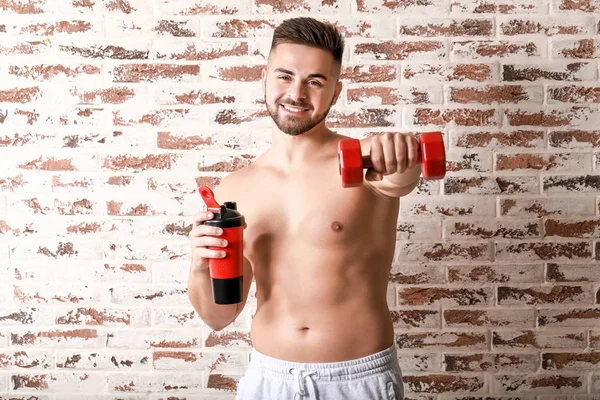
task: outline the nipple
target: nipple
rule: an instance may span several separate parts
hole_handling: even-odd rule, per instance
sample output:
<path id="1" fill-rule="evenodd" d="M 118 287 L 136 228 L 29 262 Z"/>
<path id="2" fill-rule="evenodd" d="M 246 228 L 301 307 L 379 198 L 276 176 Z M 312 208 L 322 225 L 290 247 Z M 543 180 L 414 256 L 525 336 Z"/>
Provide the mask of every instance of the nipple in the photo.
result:
<path id="1" fill-rule="evenodd" d="M 343 226 L 340 222 L 336 221 L 335 221 L 331 223 L 331 228 L 334 232 L 338 232 L 343 230 Z"/>

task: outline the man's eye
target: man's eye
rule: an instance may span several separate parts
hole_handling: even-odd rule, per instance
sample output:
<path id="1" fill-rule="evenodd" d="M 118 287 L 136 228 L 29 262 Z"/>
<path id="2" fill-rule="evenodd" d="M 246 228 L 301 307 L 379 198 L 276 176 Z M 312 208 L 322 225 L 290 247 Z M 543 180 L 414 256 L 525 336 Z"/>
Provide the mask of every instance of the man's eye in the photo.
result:
<path id="1" fill-rule="evenodd" d="M 309 81 L 310 84 L 314 86 L 315 85 L 319 86 L 321 85 L 320 82 L 316 81 Z"/>
<path id="2" fill-rule="evenodd" d="M 284 79 L 284 80 L 289 78 L 287 77 L 289 76 L 280 76 L 279 79 Z"/>

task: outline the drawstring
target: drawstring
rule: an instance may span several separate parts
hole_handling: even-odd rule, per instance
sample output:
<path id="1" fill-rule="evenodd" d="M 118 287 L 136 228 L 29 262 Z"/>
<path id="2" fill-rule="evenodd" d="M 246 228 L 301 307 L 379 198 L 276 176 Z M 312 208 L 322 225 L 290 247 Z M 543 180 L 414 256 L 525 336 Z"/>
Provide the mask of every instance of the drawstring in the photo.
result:
<path id="1" fill-rule="evenodd" d="M 297 389 L 294 396 L 294 400 L 298 397 L 296 396 L 303 397 L 309 394 L 306 388 L 306 383 L 305 378 L 309 378 L 313 385 L 315 396 L 319 396 L 316 389 L 316 385 L 313 379 L 312 380 L 312 375 L 316 375 L 319 373 L 316 371 L 310 371 L 310 372 L 293 368 L 289 370 L 290 373 L 294 373 L 297 385 Z"/>

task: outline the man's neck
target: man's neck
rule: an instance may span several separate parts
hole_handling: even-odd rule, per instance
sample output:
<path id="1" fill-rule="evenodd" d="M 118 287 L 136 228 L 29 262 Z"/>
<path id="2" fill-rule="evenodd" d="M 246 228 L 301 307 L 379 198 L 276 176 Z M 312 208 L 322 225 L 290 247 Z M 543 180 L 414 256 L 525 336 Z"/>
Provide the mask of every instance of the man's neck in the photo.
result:
<path id="1" fill-rule="evenodd" d="M 335 137 L 335 133 L 326 128 L 324 125 L 320 125 L 307 132 L 294 136 L 282 132 L 274 125 L 272 135 L 272 145 L 269 151 L 270 160 L 282 169 L 287 171 L 296 170 L 303 167 L 306 163 L 319 158 L 323 153 L 327 144 Z"/>

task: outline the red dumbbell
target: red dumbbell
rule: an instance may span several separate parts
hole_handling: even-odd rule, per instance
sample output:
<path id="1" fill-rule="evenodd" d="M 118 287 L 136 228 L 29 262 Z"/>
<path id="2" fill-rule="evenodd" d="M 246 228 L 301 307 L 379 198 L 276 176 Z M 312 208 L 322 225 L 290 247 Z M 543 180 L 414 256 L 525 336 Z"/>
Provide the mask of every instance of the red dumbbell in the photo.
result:
<path id="1" fill-rule="evenodd" d="M 342 187 L 351 187 L 360 186 L 363 181 L 363 168 L 373 168 L 371 161 L 370 156 L 362 156 L 360 141 L 357 139 L 345 139 L 338 142 L 338 153 L 340 174 L 342 178 Z M 422 163 L 422 172 L 424 180 L 432 180 L 441 179 L 445 176 L 446 168 L 446 160 L 443 140 L 441 132 L 427 132 L 419 134 L 419 158 L 418 162 Z"/>

